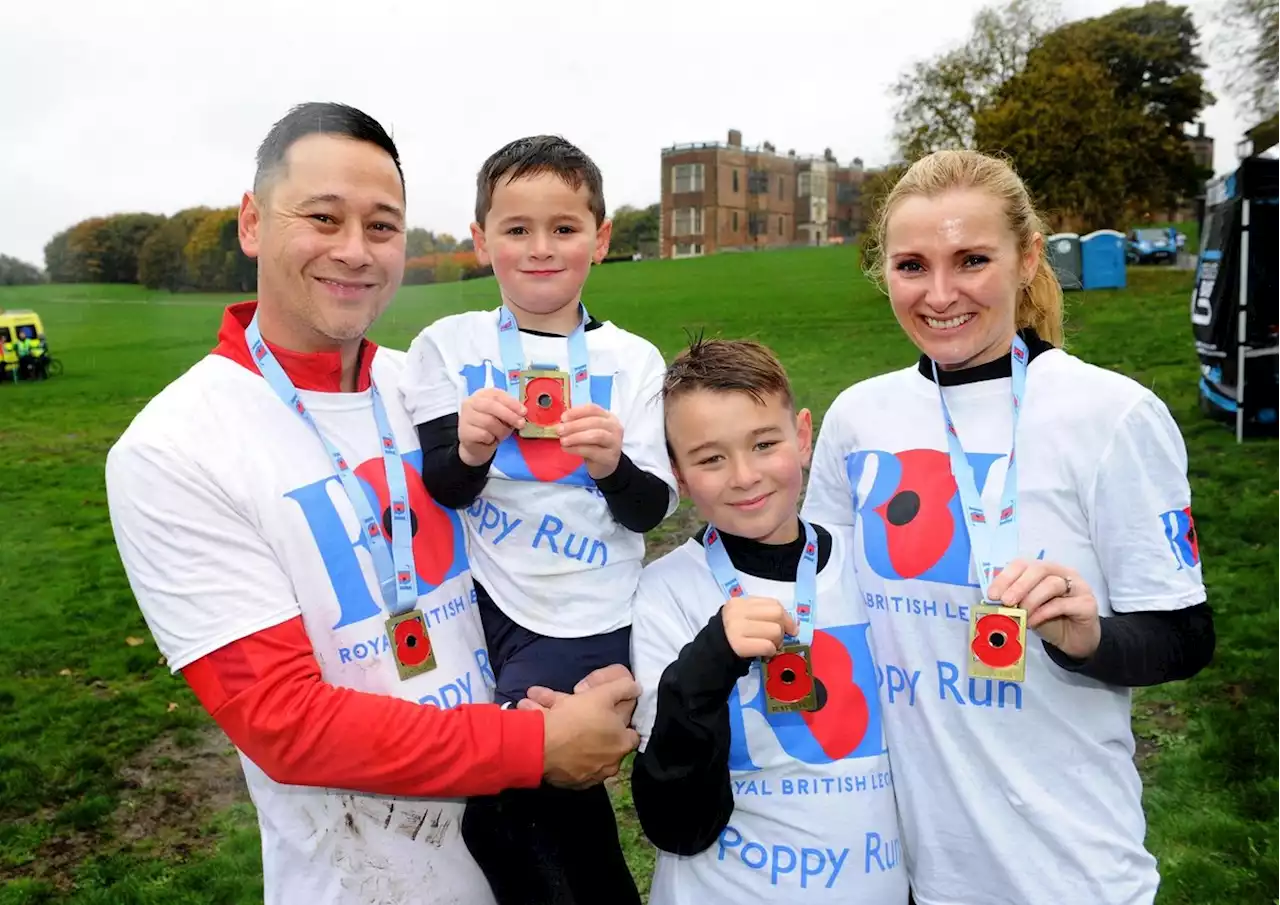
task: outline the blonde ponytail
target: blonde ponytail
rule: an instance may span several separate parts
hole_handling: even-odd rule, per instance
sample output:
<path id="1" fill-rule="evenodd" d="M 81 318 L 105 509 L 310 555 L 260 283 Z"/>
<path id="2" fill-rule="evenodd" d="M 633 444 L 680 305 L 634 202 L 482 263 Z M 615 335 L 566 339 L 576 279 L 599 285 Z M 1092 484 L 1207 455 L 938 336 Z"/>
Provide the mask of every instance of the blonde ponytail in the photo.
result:
<path id="1" fill-rule="evenodd" d="M 1032 327 L 1040 338 L 1056 347 L 1062 347 L 1064 342 L 1063 315 L 1063 293 L 1057 277 L 1043 252 L 1038 261 L 1036 271 L 1031 281 L 1020 293 L 1015 314 L 1017 329 Z"/>

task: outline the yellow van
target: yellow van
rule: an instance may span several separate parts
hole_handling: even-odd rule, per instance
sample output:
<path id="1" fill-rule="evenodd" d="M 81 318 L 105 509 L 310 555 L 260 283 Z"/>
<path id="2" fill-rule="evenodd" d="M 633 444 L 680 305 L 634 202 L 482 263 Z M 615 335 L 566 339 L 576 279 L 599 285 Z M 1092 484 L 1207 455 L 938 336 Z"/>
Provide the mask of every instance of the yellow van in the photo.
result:
<path id="1" fill-rule="evenodd" d="M 0 309 L 0 375 L 5 379 L 15 381 L 20 378 L 54 376 L 61 370 L 61 363 L 54 360 L 49 348 L 42 321 L 37 313 L 28 309 Z M 17 348 L 18 340 L 25 339 L 39 339 L 40 355 L 28 362 L 27 373 L 19 374 L 20 364 Z"/>

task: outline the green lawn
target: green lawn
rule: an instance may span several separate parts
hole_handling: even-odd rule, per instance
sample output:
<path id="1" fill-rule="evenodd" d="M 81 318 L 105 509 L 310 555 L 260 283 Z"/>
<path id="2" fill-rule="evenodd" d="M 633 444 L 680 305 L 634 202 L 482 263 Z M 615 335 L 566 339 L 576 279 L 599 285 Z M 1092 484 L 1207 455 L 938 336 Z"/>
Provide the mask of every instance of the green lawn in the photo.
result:
<path id="1" fill-rule="evenodd" d="M 256 826 L 224 741 L 181 682 L 170 677 L 142 621 L 116 557 L 107 517 L 102 472 L 105 452 L 143 403 L 211 348 L 226 297 L 165 295 L 129 287 L 46 286 L 0 291 L 0 307 L 36 307 L 66 372 L 48 383 L 0 386 L 0 603 L 6 618 L 0 637 L 0 903 L 236 903 L 262 900 Z M 1141 692 L 1135 710 L 1149 818 L 1149 844 L 1162 862 L 1161 905 L 1233 905 L 1274 901 L 1277 882 L 1277 444 L 1273 440 L 1236 447 L 1231 432 L 1202 418 L 1196 408 L 1197 369 L 1187 312 L 1191 275 L 1158 268 L 1131 269 L 1128 291 L 1069 295 L 1070 348 L 1086 360 L 1133 375 L 1167 401 L 1186 437 L 1205 574 L 1218 619 L 1218 653 L 1214 665 L 1192 681 Z M 650 338 L 670 357 L 694 330 L 767 341 L 787 363 L 802 402 L 819 414 L 848 383 L 914 360 L 883 299 L 861 278 L 851 249 L 813 250 L 601 266 L 588 286 L 590 310 Z M 423 325 L 441 314 L 494 304 L 492 280 L 405 289 L 373 333 L 378 341 L 403 348 Z M 615 787 L 625 841 L 641 884 L 647 885 L 653 857 L 631 815 L 625 783 Z M 690 519 L 680 512 L 654 534 L 655 548 L 682 538 Z"/>

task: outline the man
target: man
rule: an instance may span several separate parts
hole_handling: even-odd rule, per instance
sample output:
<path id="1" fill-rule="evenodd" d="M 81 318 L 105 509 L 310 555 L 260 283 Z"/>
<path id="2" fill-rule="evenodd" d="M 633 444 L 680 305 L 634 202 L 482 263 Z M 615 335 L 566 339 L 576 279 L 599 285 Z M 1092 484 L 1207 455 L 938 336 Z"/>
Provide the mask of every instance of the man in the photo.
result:
<path id="1" fill-rule="evenodd" d="M 403 354 L 379 348 L 364 336 L 400 286 L 405 261 L 405 191 L 396 146 L 376 122 L 358 110 L 330 103 L 297 107 L 274 126 L 259 150 L 254 189 L 243 197 L 239 220 L 241 248 L 258 262 L 258 300 L 227 309 L 214 351 L 152 399 L 108 454 L 107 487 L 113 529 L 131 586 L 160 649 L 238 748 L 262 833 L 267 903 L 493 902 L 488 886 L 459 837 L 462 798 L 547 782 L 587 786 L 611 775 L 638 738 L 626 725 L 638 691 L 628 675 L 607 673 L 545 713 L 491 705 L 492 676 L 474 603 L 459 516 L 430 500 L 420 481 L 421 460 L 412 425 L 397 401 Z"/>

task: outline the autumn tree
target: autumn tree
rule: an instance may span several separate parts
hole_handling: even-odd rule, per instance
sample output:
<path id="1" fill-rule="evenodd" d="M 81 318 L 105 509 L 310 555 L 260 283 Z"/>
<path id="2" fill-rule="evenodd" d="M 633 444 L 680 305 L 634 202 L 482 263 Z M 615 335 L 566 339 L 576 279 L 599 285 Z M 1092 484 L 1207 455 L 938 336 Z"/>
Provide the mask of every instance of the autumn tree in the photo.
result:
<path id="1" fill-rule="evenodd" d="M 138 282 L 151 289 L 164 289 L 174 292 L 195 286 L 195 281 L 189 273 L 184 251 L 196 227 L 212 211 L 206 206 L 179 211 L 153 232 L 143 244 L 138 255 Z"/>
<path id="2" fill-rule="evenodd" d="M 972 148 L 976 117 L 993 102 L 1001 86 L 1021 70 L 1028 54 L 1061 19 L 1056 0 L 1012 0 L 1004 5 L 985 7 L 974 17 L 971 35 L 963 45 L 928 61 L 917 62 L 899 77 L 890 90 L 896 99 L 894 139 L 903 158 L 910 161 L 938 149 Z"/>

